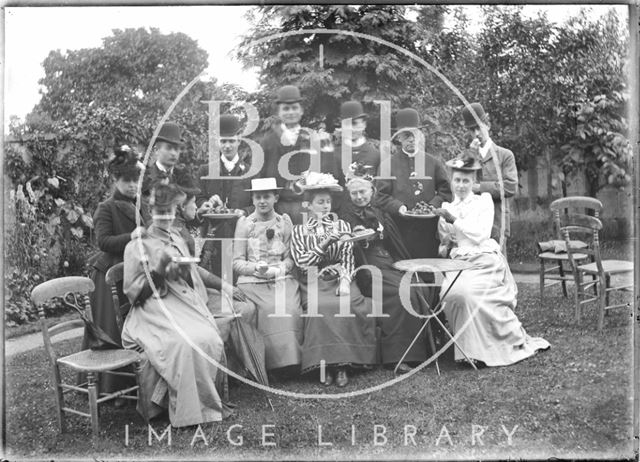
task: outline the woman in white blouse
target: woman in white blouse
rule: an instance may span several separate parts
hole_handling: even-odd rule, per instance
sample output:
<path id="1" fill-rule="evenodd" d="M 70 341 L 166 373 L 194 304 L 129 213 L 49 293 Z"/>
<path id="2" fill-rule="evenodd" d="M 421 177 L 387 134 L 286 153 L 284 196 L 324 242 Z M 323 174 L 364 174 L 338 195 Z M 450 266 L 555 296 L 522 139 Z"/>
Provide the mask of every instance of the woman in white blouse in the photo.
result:
<path id="1" fill-rule="evenodd" d="M 517 303 L 517 287 L 506 260 L 497 242 L 490 238 L 494 212 L 492 197 L 487 193 L 476 195 L 471 191 L 476 178 L 476 172 L 482 168 L 471 152 L 467 152 L 460 158 L 447 162 L 452 169 L 451 184 L 454 199 L 452 203 L 445 202 L 435 213 L 440 216 L 439 231 L 441 242 L 441 255 L 471 263 L 473 267 L 463 271 L 443 301 L 444 311 L 455 335 L 459 333 L 458 344 L 473 361 L 479 361 L 488 366 L 503 366 L 512 364 L 534 355 L 537 351 L 547 349 L 551 346 L 545 339 L 529 337 L 513 311 Z M 453 272 L 445 275 L 442 293 L 452 284 Z M 465 360 L 462 353 L 456 346 L 455 361 Z"/>

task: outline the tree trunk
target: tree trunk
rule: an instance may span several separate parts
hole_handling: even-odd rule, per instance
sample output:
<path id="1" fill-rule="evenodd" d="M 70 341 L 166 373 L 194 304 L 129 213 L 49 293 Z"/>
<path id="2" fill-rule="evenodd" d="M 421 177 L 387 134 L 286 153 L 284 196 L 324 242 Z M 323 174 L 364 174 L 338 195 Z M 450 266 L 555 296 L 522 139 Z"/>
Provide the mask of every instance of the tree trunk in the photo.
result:
<path id="1" fill-rule="evenodd" d="M 538 182 L 537 161 L 537 157 L 531 155 L 528 160 L 527 171 L 528 173 L 527 178 L 528 176 L 529 207 L 532 211 L 536 208 L 538 196 Z"/>

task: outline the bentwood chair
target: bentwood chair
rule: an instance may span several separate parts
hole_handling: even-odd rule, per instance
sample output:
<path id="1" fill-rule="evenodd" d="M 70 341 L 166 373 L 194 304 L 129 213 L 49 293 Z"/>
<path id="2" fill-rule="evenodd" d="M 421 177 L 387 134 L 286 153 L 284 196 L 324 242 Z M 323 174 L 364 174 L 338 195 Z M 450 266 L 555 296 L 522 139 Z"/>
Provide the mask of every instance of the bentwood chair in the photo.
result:
<path id="1" fill-rule="evenodd" d="M 118 398 L 137 400 L 138 385 L 132 386 L 110 393 L 98 394 L 98 373 L 103 373 L 133 377 L 137 377 L 135 373 L 119 372 L 115 370 L 134 364 L 137 372 L 141 357 L 137 352 L 121 349 L 92 350 L 88 349 L 60 357 L 54 348 L 52 340 L 62 333 L 85 326 L 85 321 L 79 319 L 49 324 L 44 315 L 43 303 L 58 297 L 65 297 L 77 294 L 81 296 L 82 303 L 78 308 L 82 310 L 85 317 L 91 321 L 91 310 L 88 294 L 94 290 L 93 280 L 85 277 L 72 276 L 54 279 L 36 286 L 31 293 L 31 300 L 39 314 L 45 349 L 50 362 L 57 407 L 57 414 L 60 432 L 66 431 L 65 413 L 76 414 L 90 419 L 94 438 L 99 434 L 99 406 L 103 403 Z M 78 372 L 86 373 L 86 382 L 78 385 L 62 382 L 61 365 Z M 74 392 L 88 397 L 88 412 L 70 407 L 70 403 L 65 403 L 65 395 Z"/>
<path id="2" fill-rule="evenodd" d="M 631 276 L 633 272 L 633 263 L 629 261 L 617 260 L 602 260 L 600 251 L 599 232 L 602 228 L 602 223 L 598 218 L 584 215 L 574 215 L 569 217 L 566 225 L 561 228 L 561 232 L 567 246 L 567 252 L 573 272 L 575 284 L 575 311 L 576 321 L 580 320 L 583 305 L 596 300 L 599 307 L 598 330 L 602 330 L 604 322 L 604 315 L 607 310 L 628 306 L 628 303 L 610 305 L 609 295 L 612 291 L 623 290 L 632 290 L 634 284 L 630 283 L 615 287 L 611 287 L 611 276 Z M 578 236 L 584 236 L 588 244 L 588 248 L 578 250 L 581 254 L 585 253 L 593 257 L 593 262 L 586 264 L 580 264 L 575 258 L 576 251 L 568 245 L 571 239 Z M 594 295 L 586 292 L 592 287 L 597 288 Z M 586 276 L 591 276 L 592 280 L 585 281 Z"/>
<path id="3" fill-rule="evenodd" d="M 573 281 L 573 270 L 569 264 L 569 257 L 567 253 L 558 253 L 551 251 L 543 251 L 538 254 L 540 266 L 540 297 L 543 302 L 545 289 L 560 283 L 564 297 L 568 296 L 566 281 Z M 549 205 L 552 213 L 555 236 L 558 241 L 563 241 L 560 231 L 564 219 L 571 213 L 580 213 L 586 215 L 591 211 L 594 217 L 599 218 L 603 203 L 594 198 L 583 196 L 573 196 L 555 200 Z M 574 262 L 585 263 L 588 259 L 589 255 L 580 252 L 581 248 L 587 247 L 587 243 L 577 240 L 571 240 L 571 247 L 578 251 L 573 254 Z M 548 283 L 545 281 L 553 281 Z M 548 264 L 553 266 L 546 266 Z"/>

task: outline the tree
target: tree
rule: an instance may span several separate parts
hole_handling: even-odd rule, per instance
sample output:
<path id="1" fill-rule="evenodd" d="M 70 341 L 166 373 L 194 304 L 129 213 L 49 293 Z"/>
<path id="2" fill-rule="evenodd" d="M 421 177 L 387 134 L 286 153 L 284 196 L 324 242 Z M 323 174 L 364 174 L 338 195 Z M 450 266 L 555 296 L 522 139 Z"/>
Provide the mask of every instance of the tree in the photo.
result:
<path id="1" fill-rule="evenodd" d="M 351 31 L 375 36 L 384 39 L 412 52 L 417 51 L 416 44 L 420 38 L 415 23 L 405 17 L 406 8 L 401 6 L 375 5 L 345 6 L 268 6 L 259 8 L 251 18 L 253 25 L 251 31 L 244 39 L 238 56 L 247 67 L 260 67 L 261 90 L 257 99 L 266 102 L 280 85 L 297 84 L 303 93 L 307 125 L 314 126 L 322 122 L 328 127 L 337 125 L 339 104 L 348 99 L 361 100 L 370 113 L 378 112 L 373 100 L 390 100 L 395 109 L 419 97 L 425 86 L 420 84 L 425 71 L 416 63 L 389 47 L 369 40 L 343 35 L 314 34 L 289 36 L 249 47 L 251 41 L 281 32 L 317 28 Z M 261 116 L 267 116 L 270 108 L 265 104 Z M 319 47 L 323 46 L 323 64 L 319 59 Z M 377 124 L 374 118 L 370 125 L 373 129 Z"/>

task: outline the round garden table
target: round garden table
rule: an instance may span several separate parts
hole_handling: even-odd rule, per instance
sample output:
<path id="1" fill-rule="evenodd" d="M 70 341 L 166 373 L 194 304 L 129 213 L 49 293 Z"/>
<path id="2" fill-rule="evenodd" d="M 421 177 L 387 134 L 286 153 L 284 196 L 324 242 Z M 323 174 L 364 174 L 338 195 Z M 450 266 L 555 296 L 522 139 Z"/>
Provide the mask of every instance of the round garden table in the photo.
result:
<path id="1" fill-rule="evenodd" d="M 418 273 L 422 272 L 438 274 L 457 273 L 448 288 L 440 297 L 435 309 L 428 307 L 428 309 L 433 316 L 426 320 L 394 369 L 395 372 L 426 327 L 431 339 L 430 328 L 428 327 L 430 319 L 434 319 L 440 326 L 462 353 L 474 369 L 478 370 L 475 365 L 466 354 L 462 348 L 457 344 L 453 336 L 440 320 L 435 314 L 441 307 L 443 300 L 449 292 L 463 271 L 472 267 L 473 265 L 465 261 L 440 258 L 423 258 L 419 259 L 410 259 L 397 261 L 392 265 L 397 269 L 401 271 Z M 425 286 L 440 286 L 437 284 L 422 284 Z M 436 367 L 440 375 L 438 364 L 436 359 Z"/>

